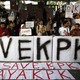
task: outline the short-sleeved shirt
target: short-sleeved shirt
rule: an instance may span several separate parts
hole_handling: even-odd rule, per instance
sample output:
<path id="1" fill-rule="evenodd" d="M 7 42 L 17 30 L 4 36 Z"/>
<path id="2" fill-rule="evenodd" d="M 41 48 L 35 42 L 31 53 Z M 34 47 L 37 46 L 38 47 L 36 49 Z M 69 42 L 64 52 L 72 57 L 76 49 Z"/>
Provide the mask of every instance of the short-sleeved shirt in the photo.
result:
<path id="1" fill-rule="evenodd" d="M 70 33 L 69 27 L 65 28 L 64 27 L 60 27 L 59 30 L 59 34 L 63 36 L 65 35 L 66 37 L 67 33 Z"/>

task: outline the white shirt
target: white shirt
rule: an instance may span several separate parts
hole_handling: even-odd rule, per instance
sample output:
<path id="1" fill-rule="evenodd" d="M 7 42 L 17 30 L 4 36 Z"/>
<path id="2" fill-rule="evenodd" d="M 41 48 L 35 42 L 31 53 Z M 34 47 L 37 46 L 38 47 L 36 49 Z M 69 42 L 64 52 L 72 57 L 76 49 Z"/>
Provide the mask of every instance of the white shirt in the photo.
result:
<path id="1" fill-rule="evenodd" d="M 69 34 L 70 32 L 69 27 L 65 28 L 63 26 L 59 28 L 59 34 L 63 36 L 65 35 L 66 37 L 68 32 Z"/>

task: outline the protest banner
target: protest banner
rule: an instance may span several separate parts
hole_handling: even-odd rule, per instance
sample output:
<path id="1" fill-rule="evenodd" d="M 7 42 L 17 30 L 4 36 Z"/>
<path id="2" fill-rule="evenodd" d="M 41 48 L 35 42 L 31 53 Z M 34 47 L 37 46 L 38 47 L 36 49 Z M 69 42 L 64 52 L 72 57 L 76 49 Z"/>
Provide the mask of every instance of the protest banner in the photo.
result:
<path id="1" fill-rule="evenodd" d="M 45 62 L 40 63 L 42 62 L 38 63 L 40 62 L 36 63 L 32 62 L 25 63 L 27 62 L 23 63 L 13 63 L 15 62 L 11 63 L 6 63 L 2 62 L 4 63 L 0 63 L 0 79 L 10 79 L 8 80 L 13 79 L 17 79 L 15 80 L 20 79 L 30 79 L 28 80 L 33 79 L 39 79 L 44 80 L 45 79 L 49 80 L 54 79 L 72 79 L 72 80 L 76 78 L 68 71 L 71 70 L 76 70 L 80 69 L 80 65 L 77 63 L 68 63 L 70 62 L 64 63 L 59 63 Z"/>
<path id="2" fill-rule="evenodd" d="M 61 36 L 54 36 L 56 37 L 48 36 L 27 36 L 25 37 L 4 37 L 0 38 L 0 61 L 17 61 L 15 62 L 20 61 L 37 61 L 35 62 L 39 61 L 43 62 L 44 61 L 62 62 L 80 62 L 80 37 L 64 36 L 65 37 Z"/>
<path id="3" fill-rule="evenodd" d="M 33 53 L 33 37 L 27 36 L 29 37 L 8 37 L 10 38 L 6 37 L 2 37 L 0 40 L 0 61 L 26 61 L 27 58 L 27 61 L 32 61 Z"/>

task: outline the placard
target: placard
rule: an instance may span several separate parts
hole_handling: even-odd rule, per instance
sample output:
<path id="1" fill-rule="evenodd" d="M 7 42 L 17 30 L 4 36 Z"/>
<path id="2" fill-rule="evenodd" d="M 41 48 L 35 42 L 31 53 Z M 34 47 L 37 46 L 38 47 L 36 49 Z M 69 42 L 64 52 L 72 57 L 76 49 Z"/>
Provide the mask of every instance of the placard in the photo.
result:
<path id="1" fill-rule="evenodd" d="M 80 3 L 76 3 L 73 8 L 73 13 L 79 13 L 80 11 Z"/>
<path id="2" fill-rule="evenodd" d="M 73 13 L 71 12 L 65 12 L 65 18 L 73 18 Z"/>
<path id="3" fill-rule="evenodd" d="M 66 5 L 66 12 L 72 12 L 72 5 Z"/>
<path id="4" fill-rule="evenodd" d="M 34 21 L 27 21 L 26 23 L 25 21 L 26 27 L 27 28 L 33 28 L 34 26 Z"/>
<path id="5" fill-rule="evenodd" d="M 27 28 L 29 29 L 22 29 L 20 30 L 20 34 L 19 35 L 21 36 L 25 36 L 32 35 L 32 33 L 31 28 Z"/>

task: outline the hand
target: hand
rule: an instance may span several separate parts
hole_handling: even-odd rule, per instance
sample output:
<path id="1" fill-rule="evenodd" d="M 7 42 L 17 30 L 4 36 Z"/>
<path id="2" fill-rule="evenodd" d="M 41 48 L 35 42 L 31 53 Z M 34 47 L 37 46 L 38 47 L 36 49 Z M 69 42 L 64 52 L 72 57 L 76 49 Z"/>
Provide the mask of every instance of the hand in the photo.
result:
<path id="1" fill-rule="evenodd" d="M 66 31 L 65 36 L 69 36 L 69 32 L 68 34 Z"/>
<path id="2" fill-rule="evenodd" d="M 3 37 L 5 34 L 5 32 L 3 32 L 2 35 Z"/>
<path id="3" fill-rule="evenodd" d="M 40 32 L 39 31 L 38 36 L 41 36 L 43 34 Z"/>

